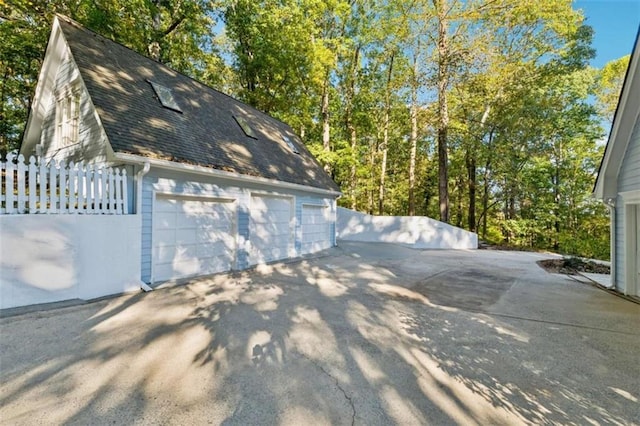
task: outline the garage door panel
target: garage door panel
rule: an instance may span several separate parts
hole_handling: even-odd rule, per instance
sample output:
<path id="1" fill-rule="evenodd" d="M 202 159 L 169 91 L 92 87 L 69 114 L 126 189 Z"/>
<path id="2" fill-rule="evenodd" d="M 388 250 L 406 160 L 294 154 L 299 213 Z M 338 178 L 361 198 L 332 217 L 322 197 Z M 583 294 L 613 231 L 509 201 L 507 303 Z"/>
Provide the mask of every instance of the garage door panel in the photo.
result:
<path id="1" fill-rule="evenodd" d="M 175 228 L 176 224 L 176 217 L 175 212 L 156 212 L 154 225 L 156 229 L 171 229 Z"/>
<path id="2" fill-rule="evenodd" d="M 256 211 L 290 211 L 291 202 L 289 197 L 281 197 L 266 195 L 253 195 L 252 198 L 252 208 Z"/>
<path id="3" fill-rule="evenodd" d="M 158 246 L 156 249 L 156 258 L 158 262 L 166 263 L 172 261 L 175 257 L 176 249 L 175 251 L 175 246 Z"/>
<path id="4" fill-rule="evenodd" d="M 154 214 L 156 213 L 175 212 L 176 210 L 177 203 L 175 200 L 162 198 L 157 198 L 154 207 Z"/>
<path id="5" fill-rule="evenodd" d="M 253 212 L 252 216 L 255 222 L 255 223 L 266 224 L 272 224 L 276 223 L 280 224 L 289 223 L 291 215 L 290 209 L 286 211 L 276 212 L 271 211 L 269 212 L 259 211 L 261 212 Z"/>
<path id="6" fill-rule="evenodd" d="M 180 228 L 175 231 L 175 240 L 176 244 L 181 246 L 186 245 L 196 244 L 198 241 L 198 234 L 196 230 L 192 228 L 188 228 L 180 229 Z"/>
<path id="7" fill-rule="evenodd" d="M 195 199 L 176 196 L 158 196 L 154 205 L 154 234 L 153 274 L 155 280 L 159 281 L 213 273 L 231 269 L 235 258 L 236 247 L 235 230 L 236 211 L 235 203 L 211 199 Z"/>
<path id="8" fill-rule="evenodd" d="M 208 243 L 214 241 L 222 241 L 228 244 L 235 246 L 235 235 L 230 235 L 227 229 L 202 229 L 201 232 L 196 233 L 196 237 L 197 243 L 203 244 L 204 243 Z"/>
<path id="9" fill-rule="evenodd" d="M 305 254 L 314 252 L 331 247 L 333 240 L 331 234 L 330 208 L 323 206 L 316 206 L 310 205 L 308 206 L 303 206 L 301 222 L 302 224 L 302 252 Z"/>
<path id="10" fill-rule="evenodd" d="M 293 245 L 292 212 L 292 198 L 288 198 L 263 195 L 253 195 L 251 199 L 250 218 L 250 240 L 251 244 L 250 257 L 250 264 L 254 264 L 279 260 L 288 257 Z"/>
<path id="11" fill-rule="evenodd" d="M 196 246 L 197 250 L 196 255 L 202 258 L 207 257 L 211 257 L 213 253 L 221 253 L 219 257 L 231 258 L 233 247 L 229 247 L 224 241 L 215 241 L 217 242 L 201 243 Z"/>

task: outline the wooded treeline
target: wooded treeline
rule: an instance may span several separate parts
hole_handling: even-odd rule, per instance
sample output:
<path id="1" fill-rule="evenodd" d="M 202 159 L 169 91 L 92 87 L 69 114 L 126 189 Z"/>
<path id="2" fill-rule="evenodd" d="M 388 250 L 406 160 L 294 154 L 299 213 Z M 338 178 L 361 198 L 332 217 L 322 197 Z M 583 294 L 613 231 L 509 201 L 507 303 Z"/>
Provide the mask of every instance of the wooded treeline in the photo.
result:
<path id="1" fill-rule="evenodd" d="M 0 151 L 15 149 L 19 144 L 54 13 L 62 13 L 100 33 L 236 97 L 290 124 L 343 189 L 340 205 L 375 214 L 427 215 L 476 232 L 486 241 L 525 247 L 549 248 L 565 253 L 607 258 L 609 250 L 608 219 L 604 207 L 589 197 L 604 147 L 605 125 L 611 120 L 628 60 L 627 55 L 599 70 L 590 68 L 592 31 L 570 0 L 319 0 L 71 0 L 0 0 Z"/>

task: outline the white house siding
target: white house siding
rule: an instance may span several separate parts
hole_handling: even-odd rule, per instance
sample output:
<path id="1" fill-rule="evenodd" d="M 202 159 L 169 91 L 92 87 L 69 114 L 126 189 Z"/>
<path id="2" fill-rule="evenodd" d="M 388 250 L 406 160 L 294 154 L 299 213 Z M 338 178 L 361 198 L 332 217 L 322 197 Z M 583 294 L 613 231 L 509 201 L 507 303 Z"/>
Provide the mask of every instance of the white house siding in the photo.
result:
<path id="1" fill-rule="evenodd" d="M 314 251 L 335 245 L 335 200 L 300 191 L 287 190 L 278 187 L 254 184 L 242 184 L 208 176 L 162 170 L 152 168 L 150 172 L 144 176 L 141 206 L 142 219 L 141 258 L 141 280 L 148 283 L 157 279 L 153 275 L 153 218 L 154 200 L 158 194 L 166 194 L 194 196 L 234 200 L 236 211 L 236 228 L 234 237 L 236 242 L 235 265 L 231 268 L 239 270 L 248 268 L 252 263 L 249 257 L 251 249 L 251 198 L 257 194 L 271 194 L 290 199 L 293 206 L 294 215 L 293 224 L 291 228 L 293 245 L 288 257 L 294 257 L 309 253 L 313 249 L 303 250 L 302 243 L 303 230 L 302 219 L 303 204 L 327 205 L 333 219 L 329 226 L 331 234 L 327 236 L 329 242 L 316 244 Z"/>
<path id="2" fill-rule="evenodd" d="M 634 128 L 618 177 L 618 193 L 637 190 L 640 190 L 640 121 L 637 117 Z M 621 195 L 618 197 L 616 207 L 616 226 L 615 251 L 616 259 L 615 263 L 616 271 L 616 286 L 618 290 L 623 291 L 625 287 L 625 266 L 624 262 L 625 244 L 625 210 Z"/>
<path id="3" fill-rule="evenodd" d="M 107 151 L 106 136 L 96 117 L 95 110 L 84 85 L 81 80 L 77 66 L 69 54 L 67 54 L 58 69 L 56 76 L 54 94 L 49 100 L 43 123 L 40 141 L 43 147 L 43 158 L 78 162 L 83 161 L 93 163 L 102 163 L 106 161 Z M 65 88 L 71 81 L 79 92 L 80 98 L 79 143 L 67 146 L 58 146 L 55 136 L 56 100 L 55 93 Z"/>

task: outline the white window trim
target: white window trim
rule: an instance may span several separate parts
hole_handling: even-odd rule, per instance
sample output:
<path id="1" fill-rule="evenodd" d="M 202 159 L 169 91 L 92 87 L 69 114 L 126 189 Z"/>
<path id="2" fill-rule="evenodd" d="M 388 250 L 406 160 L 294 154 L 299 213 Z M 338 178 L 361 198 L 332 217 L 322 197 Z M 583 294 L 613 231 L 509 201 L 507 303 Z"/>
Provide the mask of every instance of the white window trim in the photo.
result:
<path id="1" fill-rule="evenodd" d="M 81 109 L 80 94 L 79 88 L 74 85 L 69 85 L 59 92 L 56 97 L 56 103 L 55 107 L 56 111 L 55 124 L 55 138 L 57 146 L 64 148 L 79 143 L 80 111 Z"/>

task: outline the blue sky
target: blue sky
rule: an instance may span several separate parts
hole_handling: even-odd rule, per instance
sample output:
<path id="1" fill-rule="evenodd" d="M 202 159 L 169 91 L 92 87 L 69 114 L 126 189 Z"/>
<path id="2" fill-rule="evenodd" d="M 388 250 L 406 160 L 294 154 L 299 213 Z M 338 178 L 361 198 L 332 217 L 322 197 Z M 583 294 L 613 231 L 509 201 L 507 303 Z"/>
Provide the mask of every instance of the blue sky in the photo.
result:
<path id="1" fill-rule="evenodd" d="M 590 62 L 592 66 L 600 68 L 608 62 L 612 60 L 631 53 L 640 21 L 640 0 L 576 0 L 573 5 L 573 9 L 581 9 L 586 18 L 586 24 L 591 25 L 595 32 L 593 46 L 596 50 L 596 58 Z"/>

